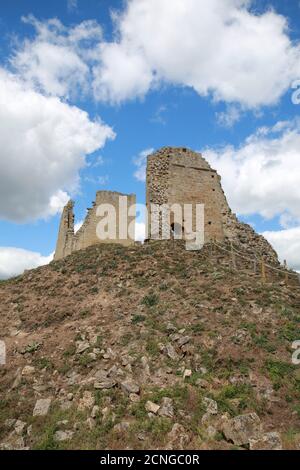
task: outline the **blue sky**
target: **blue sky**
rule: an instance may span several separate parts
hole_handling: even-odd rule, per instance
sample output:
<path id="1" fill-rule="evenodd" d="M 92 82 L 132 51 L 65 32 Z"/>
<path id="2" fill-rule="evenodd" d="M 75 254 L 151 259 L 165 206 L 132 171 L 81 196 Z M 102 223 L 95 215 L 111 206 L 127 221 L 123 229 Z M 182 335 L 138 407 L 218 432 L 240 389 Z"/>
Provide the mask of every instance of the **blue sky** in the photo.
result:
<path id="1" fill-rule="evenodd" d="M 138 202 L 145 202 L 145 184 L 135 173 L 143 174 L 140 155 L 147 149 L 157 149 L 163 146 L 185 146 L 202 152 L 219 172 L 230 203 L 241 219 L 250 223 L 260 232 L 264 232 L 283 258 L 287 258 L 291 266 L 300 269 L 299 241 L 300 231 L 300 123 L 298 119 L 300 107 L 292 102 L 293 85 L 300 77 L 300 9 L 298 0 L 278 1 L 213 0 L 209 2 L 190 0 L 130 0 L 54 0 L 50 2 L 34 0 L 2 0 L 0 7 L 0 92 L 4 101 L 0 115 L 0 198 L 0 278 L 45 260 L 55 247 L 61 207 L 70 195 L 76 202 L 75 210 L 77 222 L 82 220 L 98 189 L 107 189 L 136 193 Z M 57 147 L 50 142 L 58 135 Z M 29 126 L 21 125 L 22 118 Z"/>

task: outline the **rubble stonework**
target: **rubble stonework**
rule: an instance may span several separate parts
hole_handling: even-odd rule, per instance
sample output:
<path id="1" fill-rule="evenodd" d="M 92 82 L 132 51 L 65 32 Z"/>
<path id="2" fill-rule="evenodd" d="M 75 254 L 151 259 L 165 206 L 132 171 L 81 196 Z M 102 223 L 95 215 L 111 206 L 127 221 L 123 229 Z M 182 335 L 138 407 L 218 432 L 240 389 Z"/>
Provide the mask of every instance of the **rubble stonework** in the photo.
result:
<path id="1" fill-rule="evenodd" d="M 186 148 L 165 147 L 148 156 L 146 180 L 146 204 L 149 212 L 151 204 L 166 205 L 178 204 L 182 206 L 186 204 L 193 204 L 193 218 L 195 223 L 195 211 L 196 204 L 204 204 L 204 234 L 205 242 L 211 241 L 222 242 L 229 240 L 251 255 L 264 256 L 266 260 L 274 263 L 278 262 L 277 254 L 266 240 L 255 232 L 249 225 L 240 222 L 230 208 L 221 185 L 221 179 L 216 170 L 212 169 L 202 155 Z M 157 220 L 152 221 L 149 216 L 147 232 L 147 239 L 156 238 L 151 235 L 157 233 L 162 234 L 162 228 L 150 226 L 152 222 L 157 224 Z M 194 232 L 197 227 L 193 226 Z M 172 213 L 170 217 L 172 223 Z"/>
<path id="2" fill-rule="evenodd" d="M 204 243 L 212 241 L 219 243 L 226 241 L 232 241 L 236 247 L 249 253 L 250 257 L 264 257 L 267 262 L 278 264 L 278 256 L 266 239 L 257 233 L 248 225 L 240 222 L 230 208 L 221 185 L 221 179 L 216 170 L 212 169 L 202 155 L 186 148 L 165 147 L 148 156 L 146 180 L 146 202 L 148 213 L 147 240 L 156 239 L 162 236 L 161 217 L 151 219 L 151 205 L 155 204 L 160 206 L 165 205 L 170 208 L 174 203 L 183 208 L 184 204 L 193 204 L 193 223 L 192 232 L 196 233 L 195 216 L 196 205 L 200 204 L 204 205 Z M 106 191 L 97 191 L 96 200 L 88 211 L 85 221 L 77 233 L 74 233 L 74 219 L 73 208 L 74 204 L 71 200 L 64 208 L 61 219 L 55 255 L 55 260 L 63 258 L 75 251 L 80 250 L 99 243 L 119 243 L 126 246 L 132 245 L 135 241 L 128 237 L 122 240 L 119 236 L 119 196 L 127 196 L 128 208 L 136 203 L 135 195 L 124 195 L 118 192 Z M 97 207 L 102 204 L 110 204 L 115 207 L 117 217 L 116 238 L 104 240 L 98 238 L 96 228 L 100 218 L 96 215 Z M 187 235 L 184 218 L 182 224 L 184 239 Z M 128 216 L 127 227 L 136 219 Z M 170 213 L 170 222 L 172 228 L 172 213 Z"/>
<path id="3" fill-rule="evenodd" d="M 73 211 L 74 205 L 73 201 L 69 201 L 63 211 L 61 218 L 57 243 L 54 259 L 59 260 L 71 254 L 72 252 L 84 249 L 90 246 L 102 243 L 118 243 L 128 247 L 135 242 L 131 238 L 121 239 L 119 236 L 119 198 L 123 196 L 127 197 L 128 208 L 136 203 L 136 198 L 134 194 L 126 195 L 118 192 L 108 191 L 98 191 L 96 194 L 96 200 L 88 211 L 84 222 L 80 229 L 75 234 L 74 229 L 74 215 Z M 97 215 L 97 208 L 102 204 L 110 204 L 116 209 L 116 238 L 103 240 L 98 238 L 96 229 L 100 219 Z M 127 216 L 127 228 L 134 220 L 136 216 Z"/>

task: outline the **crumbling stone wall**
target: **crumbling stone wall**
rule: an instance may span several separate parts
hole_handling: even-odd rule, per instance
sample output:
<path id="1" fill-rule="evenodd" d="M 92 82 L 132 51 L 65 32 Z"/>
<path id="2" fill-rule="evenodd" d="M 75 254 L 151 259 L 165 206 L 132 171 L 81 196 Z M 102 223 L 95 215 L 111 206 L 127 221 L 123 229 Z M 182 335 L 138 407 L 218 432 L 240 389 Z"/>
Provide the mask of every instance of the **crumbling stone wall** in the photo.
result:
<path id="1" fill-rule="evenodd" d="M 96 194 L 96 200 L 88 210 L 84 223 L 77 233 L 74 233 L 74 215 L 73 211 L 74 205 L 74 201 L 69 201 L 62 213 L 56 249 L 54 259 L 57 260 L 69 255 L 74 251 L 77 251 L 99 243 L 118 243 L 127 246 L 133 245 L 134 241 L 128 237 L 124 240 L 119 237 L 120 220 L 119 205 L 119 200 L 120 196 L 126 196 L 128 207 L 136 204 L 136 198 L 134 194 L 127 195 L 118 192 L 108 191 L 98 191 Z M 109 239 L 103 240 L 99 239 L 97 235 L 97 225 L 101 219 L 97 215 L 97 207 L 102 204 L 110 204 L 116 209 L 116 236 L 113 240 Z M 129 225 L 135 220 L 135 216 L 127 216 L 127 231 Z"/>
<path id="2" fill-rule="evenodd" d="M 152 204 L 179 204 L 183 207 L 184 204 L 193 204 L 194 210 L 197 204 L 204 204 L 205 220 L 205 240 L 206 242 L 212 239 L 219 241 L 223 241 L 225 236 L 224 229 L 223 218 L 230 216 L 230 210 L 220 183 L 220 178 L 216 171 L 212 169 L 206 161 L 200 154 L 184 148 L 172 148 L 166 147 L 148 157 L 147 172 L 147 193 L 146 197 L 148 210 Z M 154 233 L 157 229 L 151 226 L 151 218 L 148 227 L 148 237 L 151 237 L 150 232 Z M 195 221 L 195 211 L 193 210 L 193 230 L 196 230 Z"/>
<path id="3" fill-rule="evenodd" d="M 71 254 L 73 250 L 74 230 L 74 212 L 73 214 L 74 203 L 73 201 L 69 201 L 63 210 L 60 223 L 58 236 L 54 258 L 54 260 L 61 259 Z"/>
<path id="4" fill-rule="evenodd" d="M 166 204 L 171 205 L 175 203 L 182 205 L 187 204 L 204 204 L 204 234 L 205 242 L 213 241 L 220 242 L 230 240 L 250 253 L 259 256 L 263 255 L 267 260 L 274 263 L 278 261 L 277 254 L 266 240 L 255 232 L 249 225 L 239 222 L 236 216 L 231 210 L 221 185 L 221 178 L 217 173 L 200 154 L 184 148 L 165 147 L 148 157 L 146 179 L 146 202 L 149 212 L 151 204 Z M 147 231 L 148 240 L 156 237 L 150 234 L 162 234 L 161 219 L 158 227 L 153 226 L 154 221 L 149 217 Z M 194 219 L 193 230 L 195 232 L 195 209 L 192 214 Z"/>

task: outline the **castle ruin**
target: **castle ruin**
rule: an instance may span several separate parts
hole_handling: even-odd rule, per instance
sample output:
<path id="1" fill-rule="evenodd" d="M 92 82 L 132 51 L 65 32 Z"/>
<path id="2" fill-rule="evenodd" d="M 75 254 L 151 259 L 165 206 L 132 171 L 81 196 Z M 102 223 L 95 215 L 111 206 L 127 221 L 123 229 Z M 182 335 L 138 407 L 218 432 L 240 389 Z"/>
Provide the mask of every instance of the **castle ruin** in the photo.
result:
<path id="1" fill-rule="evenodd" d="M 87 209 L 87 214 L 83 224 L 77 232 L 74 231 L 74 202 L 70 200 L 64 208 L 61 218 L 54 260 L 59 260 L 71 254 L 72 252 L 84 249 L 90 246 L 100 243 L 118 243 L 128 247 L 135 242 L 127 236 L 122 239 L 119 235 L 119 223 L 122 216 L 119 205 L 120 197 L 126 196 L 128 207 L 136 205 L 136 198 L 134 194 L 129 195 L 111 191 L 98 191 L 96 194 L 96 199 L 91 208 Z M 97 208 L 101 205 L 110 205 L 115 209 L 116 219 L 116 235 L 114 239 L 100 239 L 97 235 L 97 226 L 100 220 L 97 214 Z M 130 223 L 135 222 L 135 216 L 127 216 L 126 224 L 127 230 Z"/>
<path id="2" fill-rule="evenodd" d="M 208 163 L 201 154 L 184 148 L 165 147 L 148 156 L 146 178 L 146 204 L 148 211 L 147 240 L 160 239 L 162 232 L 162 217 L 151 219 L 151 205 L 165 206 L 169 208 L 170 226 L 173 233 L 169 234 L 174 237 L 174 216 L 172 212 L 172 204 L 183 206 L 189 203 L 194 208 L 198 205 L 204 205 L 204 243 L 212 241 L 221 243 L 230 240 L 244 250 L 259 257 L 264 256 L 269 262 L 278 263 L 277 254 L 265 238 L 255 232 L 251 226 L 240 222 L 230 208 L 221 185 L 221 179 L 216 170 L 212 169 Z M 121 193 L 109 191 L 98 191 L 92 209 L 89 209 L 84 223 L 77 233 L 74 233 L 74 225 L 73 202 L 71 201 L 66 205 L 62 213 L 55 255 L 55 260 L 61 259 L 75 251 L 80 250 L 99 243 L 119 243 L 126 246 L 133 244 L 134 240 L 129 238 L 125 239 L 119 237 L 116 230 L 116 237 L 112 240 L 100 240 L 97 236 L 96 229 L 100 219 L 97 215 L 97 207 L 101 204 L 112 204 L 117 210 L 117 230 L 119 221 L 119 198 Z M 128 197 L 128 205 L 134 205 L 136 200 L 135 195 L 122 195 Z M 181 229 L 184 238 L 188 235 L 184 219 Z M 128 225 L 135 220 L 135 216 L 130 216 L 127 221 Z M 196 227 L 192 227 L 193 232 Z"/>

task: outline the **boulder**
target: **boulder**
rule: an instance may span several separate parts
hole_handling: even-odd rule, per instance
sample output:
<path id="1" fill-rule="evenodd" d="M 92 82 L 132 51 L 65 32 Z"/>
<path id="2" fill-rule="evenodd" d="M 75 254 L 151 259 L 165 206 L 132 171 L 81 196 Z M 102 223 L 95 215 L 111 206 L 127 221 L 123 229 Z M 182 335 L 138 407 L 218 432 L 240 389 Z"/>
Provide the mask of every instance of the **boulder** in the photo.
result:
<path id="1" fill-rule="evenodd" d="M 171 398 L 167 397 L 163 397 L 161 406 L 160 407 L 158 411 L 159 416 L 171 418 L 175 417 L 174 416 L 173 402 Z"/>
<path id="2" fill-rule="evenodd" d="M 68 430 L 64 431 L 61 430 L 57 431 L 56 431 L 54 435 L 54 439 L 58 442 L 64 442 L 72 439 L 73 435 L 74 435 L 74 431 Z"/>
<path id="3" fill-rule="evenodd" d="M 38 399 L 36 403 L 33 412 L 33 416 L 45 416 L 47 415 L 51 405 L 51 398 L 47 398 L 49 399 Z"/>
<path id="4" fill-rule="evenodd" d="M 129 395 L 132 394 L 138 394 L 140 390 L 140 388 L 138 384 L 131 380 L 127 380 L 122 382 L 121 383 L 121 389 L 126 393 Z"/>
<path id="5" fill-rule="evenodd" d="M 83 411 L 86 409 L 92 409 L 95 403 L 95 399 L 91 391 L 84 391 L 83 396 L 79 401 L 78 408 L 79 411 Z"/>
<path id="6" fill-rule="evenodd" d="M 275 432 L 270 432 L 262 435 L 256 438 L 253 438 L 249 440 L 250 446 L 250 450 L 282 450 L 282 441 L 279 433 Z"/>
<path id="7" fill-rule="evenodd" d="M 177 423 L 176 422 L 173 426 L 171 431 L 167 434 L 168 442 L 166 448 L 167 450 L 171 450 L 175 449 L 177 450 L 181 450 L 185 449 L 190 440 L 190 438 L 185 429 L 181 424 Z"/>
<path id="8" fill-rule="evenodd" d="M 147 401 L 145 407 L 146 411 L 151 412 L 149 413 L 157 414 L 157 413 L 160 408 L 160 406 L 150 401 Z"/>
<path id="9" fill-rule="evenodd" d="M 173 347 L 171 343 L 167 343 L 164 348 L 164 352 L 169 358 L 173 360 L 177 360 L 178 358 L 178 356 L 176 352 L 174 347 Z"/>
<path id="10" fill-rule="evenodd" d="M 261 434 L 261 423 L 259 418 L 256 413 L 247 413 L 249 414 L 240 415 L 226 421 L 223 425 L 223 433 L 225 437 L 228 441 L 232 441 L 236 446 L 241 446 L 249 444 L 251 439 L 257 439 Z"/>
<path id="11" fill-rule="evenodd" d="M 97 389 L 110 389 L 116 386 L 117 384 L 117 382 L 115 380 L 111 379 L 106 379 L 100 382 L 95 382 L 94 384 L 94 388 Z"/>

